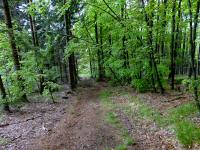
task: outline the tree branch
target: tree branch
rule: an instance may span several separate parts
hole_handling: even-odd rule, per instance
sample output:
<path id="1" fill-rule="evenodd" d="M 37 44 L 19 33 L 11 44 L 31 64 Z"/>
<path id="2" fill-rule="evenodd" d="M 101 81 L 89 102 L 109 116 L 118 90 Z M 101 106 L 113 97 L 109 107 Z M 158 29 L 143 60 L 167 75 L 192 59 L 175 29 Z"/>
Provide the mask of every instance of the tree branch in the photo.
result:
<path id="1" fill-rule="evenodd" d="M 121 20 L 121 19 L 114 11 L 108 4 L 105 0 L 102 1 L 105 3 L 105 4 L 109 9 L 116 17 L 116 19 L 117 17 L 120 22 Z"/>

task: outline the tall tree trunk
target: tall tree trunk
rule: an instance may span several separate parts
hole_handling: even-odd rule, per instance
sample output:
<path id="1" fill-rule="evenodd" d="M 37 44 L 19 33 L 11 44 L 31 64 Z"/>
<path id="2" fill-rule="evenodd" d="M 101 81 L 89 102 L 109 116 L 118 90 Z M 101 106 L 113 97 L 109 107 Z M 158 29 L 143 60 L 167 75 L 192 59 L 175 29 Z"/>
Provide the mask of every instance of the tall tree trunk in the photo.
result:
<path id="1" fill-rule="evenodd" d="M 186 28 L 184 32 L 183 44 L 182 51 L 181 60 L 182 64 L 181 62 L 182 69 L 182 73 L 181 71 L 182 75 L 184 75 L 185 71 L 184 73 L 185 61 L 186 63 L 185 59 L 186 45 L 187 40 L 186 39 Z"/>
<path id="2" fill-rule="evenodd" d="M 97 14 L 96 12 L 94 20 L 95 22 L 95 37 L 96 41 L 97 53 L 98 69 L 98 80 L 101 81 L 102 81 L 104 77 L 103 78 L 103 74 L 102 69 L 103 71 L 102 66 L 102 59 L 101 55 L 102 55 L 101 51 L 99 47 L 99 33 L 97 19 Z"/>
<path id="3" fill-rule="evenodd" d="M 150 14 L 147 13 L 145 9 L 145 5 L 144 0 L 142 0 L 142 5 L 143 9 L 145 12 L 145 19 L 148 27 L 147 30 L 148 34 L 147 32 L 148 36 L 147 34 L 149 49 L 150 47 L 150 58 L 152 69 L 153 75 L 154 73 L 153 66 L 155 70 L 155 76 L 156 74 L 158 84 L 160 89 L 160 91 L 163 95 L 164 91 L 164 89 L 161 81 L 159 72 L 157 66 L 155 59 L 154 53 L 153 42 L 153 30 L 152 32 L 153 28 L 153 12 L 150 12 Z M 152 75 L 152 84 L 154 81 L 154 79 Z M 153 1 L 149 3 L 151 4 L 149 5 L 153 5 L 150 3 L 154 3 Z"/>
<path id="4" fill-rule="evenodd" d="M 181 10 L 182 0 L 179 0 L 178 7 L 178 16 L 176 20 L 177 20 L 176 23 L 176 29 L 175 42 L 175 46 L 174 59 L 176 62 L 176 58 L 179 56 L 182 56 L 180 55 L 182 54 L 178 53 L 181 48 L 182 36 L 182 31 L 180 27 L 180 25 L 182 20 L 181 13 L 182 15 Z M 180 74 L 181 72 L 181 66 L 180 64 L 176 66 L 175 64 L 175 70 L 177 71 L 174 71 Z"/>
<path id="5" fill-rule="evenodd" d="M 197 67 L 197 75 L 199 75 L 200 67 L 200 44 L 198 50 L 198 54 Z"/>
<path id="6" fill-rule="evenodd" d="M 162 5 L 164 5 L 164 9 L 162 23 L 162 31 L 161 35 L 162 33 L 161 44 L 161 53 L 163 58 L 165 55 L 166 50 L 164 49 L 166 48 L 165 45 L 165 34 L 166 30 L 165 32 L 167 21 L 166 20 L 166 16 L 167 2 L 169 0 L 164 0 L 164 4 Z"/>
<path id="7" fill-rule="evenodd" d="M 68 58 L 69 70 L 70 86 L 73 91 L 76 88 L 77 84 L 77 79 L 76 74 L 77 76 L 76 69 L 75 55 L 73 51 Z M 66 35 L 67 35 L 66 42 L 66 46 L 69 43 L 71 35 L 71 13 L 70 8 L 66 11 L 64 19 L 65 19 Z M 64 4 L 65 2 L 65 0 L 64 0 Z"/>
<path id="8" fill-rule="evenodd" d="M 158 59 L 160 64 L 160 43 L 159 30 L 160 29 L 156 28 L 156 40 L 155 44 L 156 42 L 155 49 L 155 53 L 159 54 L 158 55 Z M 160 9 L 159 11 L 160 7 L 160 0 L 158 0 L 157 4 L 158 2 L 157 7 L 157 16 L 156 23 L 158 24 L 160 21 L 160 17 L 159 13 Z"/>
<path id="9" fill-rule="evenodd" d="M 93 72 L 93 63 L 92 58 L 91 49 L 89 47 L 89 57 L 90 71 L 90 75 L 92 79 L 94 77 Z"/>
<path id="10" fill-rule="evenodd" d="M 39 41 L 37 31 L 36 25 L 35 18 L 30 15 L 29 16 L 30 25 L 32 37 L 32 41 L 35 48 L 35 59 L 37 64 L 37 68 L 39 66 L 38 61 L 37 62 L 38 58 L 38 52 L 37 48 L 39 47 Z M 45 86 L 44 87 L 44 82 L 45 80 L 43 74 L 42 76 L 43 72 L 43 71 L 40 67 L 39 70 L 39 74 L 41 74 L 41 76 L 39 78 L 39 90 L 41 94 L 43 93 Z M 28 0 L 29 4 L 32 4 L 32 0 Z"/>
<path id="11" fill-rule="evenodd" d="M 103 28 L 101 24 L 100 27 L 100 31 L 99 29 L 100 39 L 100 44 L 101 58 L 101 69 L 103 70 L 101 70 L 103 78 L 105 78 L 105 74 L 104 61 L 104 57 L 103 44 Z"/>
<path id="12" fill-rule="evenodd" d="M 191 63 L 192 63 L 191 65 L 194 78 L 194 98 L 196 102 L 197 106 L 200 112 L 200 103 L 198 95 L 198 81 L 197 77 L 196 68 L 195 64 L 196 64 L 195 58 L 196 46 L 196 37 L 198 22 L 199 13 L 200 5 L 200 0 L 197 0 L 197 6 L 196 11 L 194 15 L 194 20 L 193 22 L 193 18 L 191 2 L 192 1 L 188 0 L 188 4 L 190 17 L 190 42 L 191 58 Z M 194 28 L 193 26 L 194 23 Z"/>
<path id="13" fill-rule="evenodd" d="M 170 56 L 171 54 L 171 60 L 170 71 L 169 78 L 171 79 L 171 83 L 169 84 L 171 84 L 171 88 L 173 91 L 174 87 L 175 73 L 175 50 L 176 52 L 175 47 L 175 43 L 176 27 L 176 0 L 173 0 L 172 13 L 172 25 L 171 40 L 171 51 Z"/>
<path id="14" fill-rule="evenodd" d="M 8 29 L 8 35 L 10 44 L 12 51 L 13 60 L 15 69 L 17 71 L 21 70 L 21 64 L 20 64 L 18 51 L 15 40 L 13 29 L 12 23 L 11 16 L 9 8 L 8 0 L 3 0 L 4 14 L 6 25 Z M 21 76 L 19 74 L 17 78 L 20 83 L 20 84 L 22 91 L 23 92 L 25 88 L 24 86 L 24 82 Z M 22 97 L 22 101 L 26 102 L 28 101 L 25 92 Z"/>
<path id="15" fill-rule="evenodd" d="M 0 90 L 2 95 L 2 99 L 5 100 L 4 105 L 4 110 L 8 112 L 10 112 L 9 104 L 8 103 L 6 99 L 6 94 L 7 96 L 6 92 L 3 82 L 1 75 L 0 76 Z"/>

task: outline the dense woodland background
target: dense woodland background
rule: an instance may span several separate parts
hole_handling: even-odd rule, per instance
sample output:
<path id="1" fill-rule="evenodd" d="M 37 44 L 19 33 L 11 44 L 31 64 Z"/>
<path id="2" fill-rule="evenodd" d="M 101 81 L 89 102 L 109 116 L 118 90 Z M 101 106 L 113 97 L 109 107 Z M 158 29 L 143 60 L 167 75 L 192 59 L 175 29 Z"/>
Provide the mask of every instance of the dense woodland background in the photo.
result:
<path id="1" fill-rule="evenodd" d="M 195 99 L 200 110 L 199 93 L 198 87 L 199 83 L 198 76 L 200 72 L 199 61 L 200 54 L 198 30 L 200 0 L 152 0 L 148 1 L 142 0 L 131 1 L 120 0 L 116 1 L 96 0 L 76 0 L 66 1 L 52 0 L 28 1 L 18 0 L 14 1 L 2 0 L 1 5 L 0 43 L 1 83 L 2 98 L 1 103 L 5 105 L 7 110 L 9 104 L 15 103 L 21 101 L 29 101 L 25 96 L 38 90 L 39 92 L 47 95 L 53 91 L 60 83 L 65 84 L 70 82 L 71 88 L 75 89 L 80 76 L 90 76 L 100 81 L 107 79 L 115 85 L 123 85 L 128 84 L 140 91 L 144 91 L 151 90 L 155 92 L 159 91 L 164 94 L 165 89 L 182 88 L 174 86 L 178 82 L 185 84 L 185 89 L 189 88 L 193 90 Z"/>

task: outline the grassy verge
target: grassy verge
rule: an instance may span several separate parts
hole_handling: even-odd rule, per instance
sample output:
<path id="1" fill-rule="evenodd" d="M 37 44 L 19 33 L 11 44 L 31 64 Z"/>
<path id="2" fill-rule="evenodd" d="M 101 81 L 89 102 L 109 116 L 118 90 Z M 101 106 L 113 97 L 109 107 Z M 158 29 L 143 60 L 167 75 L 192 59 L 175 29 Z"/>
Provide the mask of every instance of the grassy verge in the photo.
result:
<path id="1" fill-rule="evenodd" d="M 190 102 L 190 103 L 185 104 L 173 109 L 169 110 L 167 118 L 167 123 L 169 124 L 173 124 L 178 140 L 186 147 L 192 147 L 193 144 L 196 143 L 200 144 L 200 128 L 195 124 L 187 118 L 193 114 L 199 113 L 194 103 Z"/>
<path id="2" fill-rule="evenodd" d="M 192 146 L 195 142 L 196 143 L 200 144 L 200 128 L 195 124 L 188 119 L 188 117 L 192 115 L 197 113 L 198 111 L 194 103 L 193 102 L 187 103 L 172 109 L 168 110 L 165 115 L 160 114 L 159 112 L 155 110 L 151 107 L 146 104 L 137 97 L 134 97 L 130 95 L 130 93 L 119 92 L 115 91 L 112 95 L 118 95 L 122 97 L 127 97 L 125 98 L 129 101 L 117 107 L 121 107 L 124 112 L 129 116 L 135 115 L 140 118 L 146 120 L 153 121 L 160 127 L 164 128 L 168 128 L 168 127 L 175 132 L 177 138 L 182 145 L 188 148 Z M 108 114 L 107 119 L 111 124 L 119 124 L 119 120 L 118 120 L 116 115 L 114 114 Z M 108 98 L 110 95 L 111 91 L 107 90 L 102 93 L 104 101 L 107 99 L 108 102 Z M 109 104 L 104 103 L 105 105 L 106 106 L 111 107 L 108 105 L 115 106 L 110 101 Z"/>
<path id="3" fill-rule="evenodd" d="M 110 98 L 112 95 L 112 91 L 106 90 L 105 90 L 101 92 L 101 101 L 103 106 L 106 111 L 105 121 L 110 124 L 119 131 L 120 137 L 122 139 L 122 143 L 116 147 L 115 146 L 115 150 L 127 150 L 127 147 L 135 144 L 134 139 L 129 135 L 128 131 L 123 125 L 120 120 L 118 116 L 115 112 L 116 106 L 111 100 Z M 109 150 L 107 147 L 106 150 Z"/>
<path id="4" fill-rule="evenodd" d="M 0 138 L 0 145 L 7 145 L 5 144 L 9 143 L 10 140 L 5 138 Z"/>

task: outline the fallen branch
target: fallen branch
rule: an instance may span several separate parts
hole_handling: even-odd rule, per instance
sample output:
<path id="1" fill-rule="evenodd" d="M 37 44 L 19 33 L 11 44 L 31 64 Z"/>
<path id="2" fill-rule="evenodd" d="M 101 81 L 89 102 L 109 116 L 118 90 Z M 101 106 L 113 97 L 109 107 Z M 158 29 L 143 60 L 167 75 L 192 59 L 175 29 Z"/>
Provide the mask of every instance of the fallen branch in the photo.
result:
<path id="1" fill-rule="evenodd" d="M 26 120 L 19 122 L 12 123 L 8 124 L 10 123 L 0 124 L 0 128 L 2 128 L 6 127 L 10 125 L 13 125 L 22 123 L 32 120 L 36 119 L 43 116 L 40 116 L 42 115 L 38 116 L 26 119 Z"/>
<path id="2" fill-rule="evenodd" d="M 18 135 L 20 136 L 16 137 L 11 140 L 12 142 L 22 137 L 22 135 Z"/>
<path id="3" fill-rule="evenodd" d="M 180 97 L 176 97 L 172 99 L 163 101 L 164 102 L 172 102 L 178 100 L 182 98 L 186 98 L 186 96 L 178 96 Z"/>
<path id="4" fill-rule="evenodd" d="M 0 124 L 0 128 L 1 128 L 5 127 L 9 125 L 10 124 L 6 123 L 4 124 Z"/>

